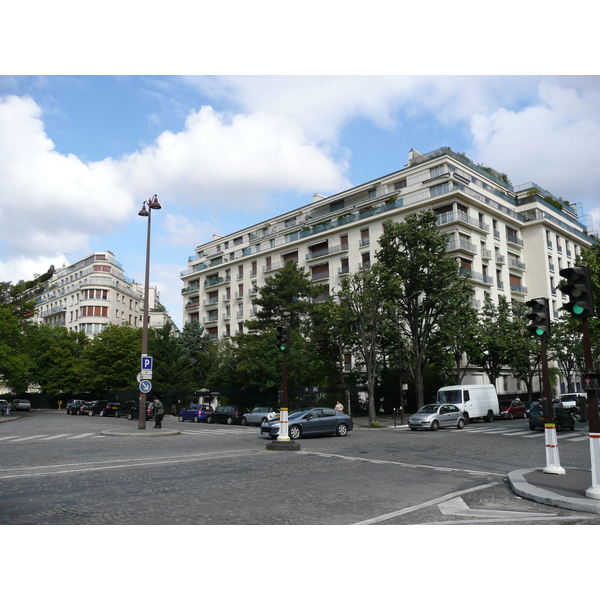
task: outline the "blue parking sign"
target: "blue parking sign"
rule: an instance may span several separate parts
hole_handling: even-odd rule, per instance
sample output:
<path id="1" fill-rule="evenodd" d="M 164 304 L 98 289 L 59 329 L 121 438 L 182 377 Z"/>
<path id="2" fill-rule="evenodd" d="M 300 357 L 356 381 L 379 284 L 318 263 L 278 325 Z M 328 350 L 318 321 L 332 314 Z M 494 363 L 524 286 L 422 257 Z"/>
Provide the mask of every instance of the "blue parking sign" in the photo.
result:
<path id="1" fill-rule="evenodd" d="M 152 370 L 153 368 L 153 357 L 144 355 L 141 358 L 141 368 L 143 371 L 148 370 Z"/>

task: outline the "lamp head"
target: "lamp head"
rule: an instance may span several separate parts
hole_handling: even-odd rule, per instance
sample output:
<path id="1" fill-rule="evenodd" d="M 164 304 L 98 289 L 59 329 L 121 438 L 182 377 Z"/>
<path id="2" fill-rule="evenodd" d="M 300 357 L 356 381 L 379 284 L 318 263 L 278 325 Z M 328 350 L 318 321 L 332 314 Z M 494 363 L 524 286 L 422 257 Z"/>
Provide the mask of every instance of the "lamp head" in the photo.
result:
<path id="1" fill-rule="evenodd" d="M 145 202 L 142 206 L 142 207 L 138 214 L 140 216 L 146 217 L 149 216 L 149 213 L 145 205 L 146 204 Z"/>
<path id="2" fill-rule="evenodd" d="M 161 209 L 161 205 L 158 201 L 157 195 L 155 195 L 148 201 L 148 205 L 150 209 Z"/>

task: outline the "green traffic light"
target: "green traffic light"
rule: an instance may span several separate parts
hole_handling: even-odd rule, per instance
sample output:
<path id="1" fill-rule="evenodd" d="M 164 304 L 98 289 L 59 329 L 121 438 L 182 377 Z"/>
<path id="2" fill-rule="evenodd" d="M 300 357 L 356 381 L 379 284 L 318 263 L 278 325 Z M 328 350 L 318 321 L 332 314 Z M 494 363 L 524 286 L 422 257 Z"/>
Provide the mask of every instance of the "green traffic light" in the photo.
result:
<path id="1" fill-rule="evenodd" d="M 584 308 L 577 304 L 574 304 L 573 307 L 573 313 L 579 315 L 583 313 L 584 312 Z"/>
<path id="2" fill-rule="evenodd" d="M 537 328 L 536 327 L 535 334 L 539 336 L 543 336 L 545 332 L 543 329 Z"/>

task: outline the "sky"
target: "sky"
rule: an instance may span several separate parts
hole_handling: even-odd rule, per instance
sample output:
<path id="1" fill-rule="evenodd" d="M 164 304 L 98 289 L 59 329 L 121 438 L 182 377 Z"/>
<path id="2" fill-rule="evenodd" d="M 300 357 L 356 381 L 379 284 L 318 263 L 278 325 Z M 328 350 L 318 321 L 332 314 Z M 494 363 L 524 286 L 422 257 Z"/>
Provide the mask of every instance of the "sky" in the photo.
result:
<path id="1" fill-rule="evenodd" d="M 348 44 L 345 60 L 333 61 L 336 46 L 318 26 L 311 37 L 306 31 L 288 34 L 303 40 L 302 57 L 286 63 L 287 71 L 267 56 L 278 53 L 257 34 L 246 51 L 220 63 L 213 56 L 172 62 L 183 66 L 172 75 L 162 62 L 163 30 L 158 36 L 137 34 L 127 45 L 93 53 L 84 49 L 94 60 L 77 62 L 77 52 L 63 40 L 60 31 L 52 31 L 52 43 L 20 64 L 0 58 L 0 281 L 28 280 L 54 266 L 70 265 L 91 252 L 111 250 L 132 280 L 144 281 L 147 220 L 138 216 L 142 203 L 156 194 L 163 209 L 153 212 L 150 280 L 178 326 L 184 324 L 180 274 L 198 245 L 210 241 L 214 233 L 228 234 L 311 202 L 314 193 L 330 195 L 405 167 L 411 147 L 423 153 L 445 146 L 508 175 L 514 185 L 531 181 L 581 208 L 590 231 L 600 230 L 600 77 L 596 74 L 554 75 L 565 64 L 559 48 L 538 75 L 518 74 L 519 54 L 493 75 L 431 72 L 432 63 L 403 60 L 402 74 L 395 75 L 399 58 L 411 55 L 405 43 L 392 62 L 374 62 L 383 70 L 365 68 L 365 60 Z M 203 30 L 204 51 L 211 40 L 223 40 L 223 30 L 211 36 Z M 240 14 L 231 31 L 232 39 L 240 32 L 244 14 Z M 400 50 L 396 42 L 386 36 L 378 41 Z M 31 35 L 45 36 L 39 19 Z M 75 32 L 76 42 L 84 44 L 84 33 Z M 246 54 L 263 60 L 248 64 Z M 478 54 L 470 48 L 469 64 Z M 176 42 L 178 31 L 165 38 Z M 432 27 L 442 25 L 432 17 Z M 461 51 L 460 41 L 452 49 Z"/>

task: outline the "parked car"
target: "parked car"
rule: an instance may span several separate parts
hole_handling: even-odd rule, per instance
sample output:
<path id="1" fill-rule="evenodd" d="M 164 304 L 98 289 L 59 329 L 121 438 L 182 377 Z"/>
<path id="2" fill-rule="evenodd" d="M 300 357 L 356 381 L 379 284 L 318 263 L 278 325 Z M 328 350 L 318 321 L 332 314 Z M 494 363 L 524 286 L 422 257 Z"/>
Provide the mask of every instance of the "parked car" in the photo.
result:
<path id="1" fill-rule="evenodd" d="M 244 414 L 249 412 L 246 407 L 235 405 L 225 405 L 219 407 L 207 416 L 207 423 L 225 423 L 229 424 L 240 423 Z"/>
<path id="2" fill-rule="evenodd" d="M 116 410 L 115 417 L 125 416 L 128 420 L 132 420 L 139 419 L 139 401 L 135 400 L 136 401 L 127 401 Z M 148 402 L 146 409 L 146 420 L 152 420 L 154 417 L 154 411 L 153 402 Z"/>
<path id="3" fill-rule="evenodd" d="M 412 432 L 421 429 L 435 431 L 442 427 L 456 427 L 459 429 L 463 429 L 465 425 L 465 419 L 463 415 L 463 411 L 455 404 L 426 404 L 418 412 L 410 416 L 407 423 Z"/>
<path id="4" fill-rule="evenodd" d="M 119 403 L 119 407 L 116 410 L 114 415 L 116 418 L 125 417 L 129 417 L 129 412 L 138 409 L 138 401 L 132 401 L 130 400 L 123 403 Z"/>
<path id="5" fill-rule="evenodd" d="M 554 406 L 554 418 L 557 432 L 559 432 L 563 429 L 570 429 L 572 432 L 575 428 L 575 421 L 572 415 L 565 409 L 560 406 Z M 545 421 L 542 408 L 540 407 L 535 407 L 530 410 L 529 423 L 529 428 L 533 431 L 537 428 L 545 428 Z"/>
<path id="6" fill-rule="evenodd" d="M 516 417 L 526 418 L 526 408 L 524 404 L 518 399 L 513 400 L 500 400 L 499 403 L 500 412 L 500 416 L 504 418 L 513 419 Z"/>
<path id="7" fill-rule="evenodd" d="M 88 410 L 89 416 L 93 416 L 97 414 L 102 417 L 111 416 L 115 416 L 117 410 L 120 406 L 120 403 L 103 400 L 91 402 L 91 405 Z"/>
<path id="8" fill-rule="evenodd" d="M 66 414 L 70 415 L 79 414 L 78 411 L 79 410 L 81 406 L 85 404 L 85 400 L 75 399 L 67 403 L 66 408 Z"/>
<path id="9" fill-rule="evenodd" d="M 353 422 L 351 417 L 341 412 L 331 408 L 321 407 L 313 407 L 292 413 L 288 417 L 288 437 L 293 440 L 308 436 L 319 435 L 330 435 L 334 434 L 341 437 L 346 436 L 348 432 L 353 429 Z M 280 424 L 279 417 L 272 420 L 264 422 L 261 426 L 261 435 L 266 434 L 275 439 L 279 436 Z"/>
<path id="10" fill-rule="evenodd" d="M 31 407 L 31 405 L 30 400 L 26 399 L 16 399 L 14 400 L 13 401 L 13 410 L 16 411 L 30 411 Z"/>
<path id="11" fill-rule="evenodd" d="M 242 417 L 241 422 L 242 425 L 252 425 L 261 426 L 265 422 L 273 419 L 279 416 L 279 408 L 261 406 L 253 408 L 251 412 L 247 413 Z"/>
<path id="12" fill-rule="evenodd" d="M 178 421 L 182 422 L 188 420 L 198 423 L 202 421 L 207 422 L 208 416 L 214 412 L 213 407 L 208 404 L 190 404 L 179 412 L 178 417 Z"/>

